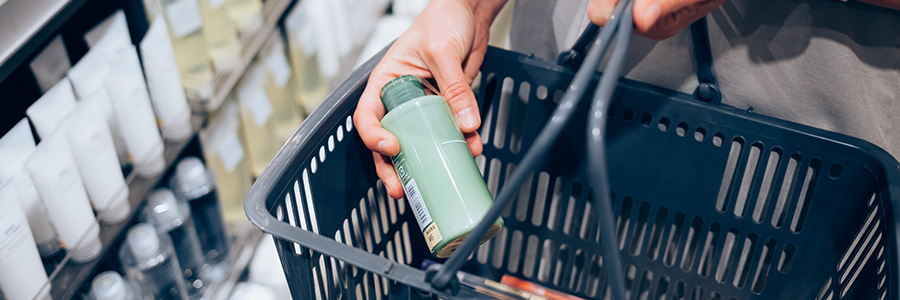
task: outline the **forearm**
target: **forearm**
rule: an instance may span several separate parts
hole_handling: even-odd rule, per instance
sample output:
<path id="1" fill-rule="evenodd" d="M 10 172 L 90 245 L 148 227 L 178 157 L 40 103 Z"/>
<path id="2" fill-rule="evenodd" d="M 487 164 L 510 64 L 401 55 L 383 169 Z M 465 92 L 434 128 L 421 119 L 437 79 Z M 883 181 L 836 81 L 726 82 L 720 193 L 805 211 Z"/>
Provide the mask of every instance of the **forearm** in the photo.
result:
<path id="1" fill-rule="evenodd" d="M 861 0 L 859 1 L 864 2 L 870 4 L 884 7 L 896 10 L 900 10 L 900 0 Z"/>

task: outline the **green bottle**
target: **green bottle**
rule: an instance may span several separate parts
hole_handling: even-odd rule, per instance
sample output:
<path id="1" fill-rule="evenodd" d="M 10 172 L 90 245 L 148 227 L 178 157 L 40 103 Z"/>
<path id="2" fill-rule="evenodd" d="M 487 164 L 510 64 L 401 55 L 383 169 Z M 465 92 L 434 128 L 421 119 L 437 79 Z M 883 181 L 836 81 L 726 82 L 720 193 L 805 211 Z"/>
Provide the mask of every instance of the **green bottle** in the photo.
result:
<path id="1" fill-rule="evenodd" d="M 380 124 L 398 139 L 401 153 L 392 158 L 395 169 L 404 187 L 407 199 L 430 250 L 435 257 L 446 258 L 461 244 L 471 230 L 475 228 L 493 203 L 492 197 L 480 173 L 462 134 L 456 125 L 446 100 L 438 95 L 426 95 L 421 81 L 416 76 L 406 75 L 393 79 L 381 89 L 381 99 L 387 111 Z M 481 241 L 486 242 L 501 230 L 503 222 L 499 217 Z"/>

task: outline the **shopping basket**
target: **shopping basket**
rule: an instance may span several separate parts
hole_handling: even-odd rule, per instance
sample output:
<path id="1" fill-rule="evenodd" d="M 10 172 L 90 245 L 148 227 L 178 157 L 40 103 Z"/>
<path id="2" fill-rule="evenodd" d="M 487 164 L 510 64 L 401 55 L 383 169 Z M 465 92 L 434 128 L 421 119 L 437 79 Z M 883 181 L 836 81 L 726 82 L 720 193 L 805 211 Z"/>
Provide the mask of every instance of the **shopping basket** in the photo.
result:
<path id="1" fill-rule="evenodd" d="M 716 97 L 702 97 L 713 85 L 690 95 L 622 78 L 617 84 L 608 115 L 606 141 L 613 214 L 629 299 L 898 299 L 898 265 L 895 211 L 900 165 L 888 153 L 865 141 L 723 105 Z M 436 289 L 428 281 L 422 265 L 444 261 L 431 256 L 406 200 L 389 198 L 375 172 L 370 153 L 354 130 L 352 116 L 370 73 L 382 56 L 377 55 L 347 78 L 296 131 L 251 188 L 244 207 L 251 222 L 273 236 L 294 299 L 403 299 L 422 298 L 465 299 L 504 296 L 470 284 L 472 278 L 496 281 L 507 274 L 582 298 L 608 298 L 606 262 L 599 253 L 598 228 L 588 181 L 585 140 L 586 108 L 578 113 L 552 147 L 551 153 L 519 190 L 518 198 L 503 210 L 504 230 L 489 242 L 480 246 L 457 276 L 463 283 L 458 290 Z M 500 191 L 550 115 L 573 76 L 573 69 L 517 53 L 490 47 L 485 57 L 476 93 L 482 111 L 484 152 L 476 159 L 491 192 Z M 710 62 L 697 61 L 701 69 Z"/>

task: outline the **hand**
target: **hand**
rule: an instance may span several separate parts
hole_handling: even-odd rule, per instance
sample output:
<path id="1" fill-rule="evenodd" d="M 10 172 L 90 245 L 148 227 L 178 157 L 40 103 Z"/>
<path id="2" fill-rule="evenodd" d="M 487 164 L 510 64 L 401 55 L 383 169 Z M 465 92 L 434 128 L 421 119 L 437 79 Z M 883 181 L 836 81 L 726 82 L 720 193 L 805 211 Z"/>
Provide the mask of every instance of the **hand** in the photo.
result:
<path id="1" fill-rule="evenodd" d="M 659 40 L 669 38 L 699 19 L 708 14 L 724 2 L 724 0 L 635 0 L 633 14 L 635 33 L 652 39 Z M 592 22 L 601 26 L 605 25 L 619 0 L 591 0 L 587 7 L 587 15 Z"/>
<path id="2" fill-rule="evenodd" d="M 478 1 L 434 0 L 420 15 L 409 30 L 399 37 L 371 73 L 354 115 L 354 123 L 366 147 L 372 150 L 377 174 L 384 184 L 389 196 L 400 199 L 404 194 L 402 185 L 389 158 L 399 153 L 399 143 L 393 135 L 381 127 L 380 120 L 386 112 L 380 98 L 381 87 L 394 78 L 409 74 L 423 78 L 435 78 L 442 97 L 447 100 L 458 126 L 464 135 L 473 156 L 481 155 L 482 142 L 476 131 L 481 123 L 477 102 L 471 89 L 471 83 L 478 72 L 488 46 L 489 27 L 505 0 Z"/>

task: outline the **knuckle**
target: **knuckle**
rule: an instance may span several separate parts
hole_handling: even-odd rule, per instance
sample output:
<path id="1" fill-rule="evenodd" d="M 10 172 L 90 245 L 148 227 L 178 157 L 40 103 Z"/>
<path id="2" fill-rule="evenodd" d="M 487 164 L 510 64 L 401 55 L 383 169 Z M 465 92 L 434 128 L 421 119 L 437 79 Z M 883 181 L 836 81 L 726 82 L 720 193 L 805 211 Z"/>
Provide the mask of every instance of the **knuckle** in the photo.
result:
<path id="1" fill-rule="evenodd" d="M 469 100 L 468 94 L 472 93 L 471 87 L 462 82 L 453 82 L 446 86 L 441 92 L 445 98 L 451 106 L 462 105 L 467 105 Z"/>

